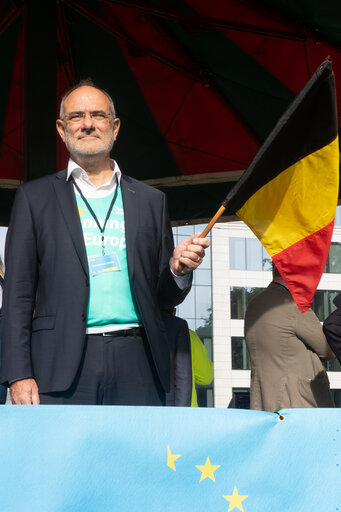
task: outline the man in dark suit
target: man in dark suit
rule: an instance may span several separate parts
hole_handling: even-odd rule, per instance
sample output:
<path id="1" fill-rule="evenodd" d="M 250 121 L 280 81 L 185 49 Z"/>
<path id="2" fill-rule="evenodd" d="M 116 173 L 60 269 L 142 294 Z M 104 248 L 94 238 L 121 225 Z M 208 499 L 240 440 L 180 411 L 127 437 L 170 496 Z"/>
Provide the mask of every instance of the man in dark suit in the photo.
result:
<path id="1" fill-rule="evenodd" d="M 173 241 L 164 194 L 122 174 L 116 162 L 110 160 L 110 153 L 121 123 L 116 117 L 113 103 L 108 94 L 91 83 L 84 82 L 67 92 L 62 101 L 57 129 L 70 154 L 68 168 L 60 173 L 26 183 L 18 189 L 13 207 L 6 245 L 6 273 L 3 314 L 2 381 L 10 385 L 12 401 L 18 404 L 91 404 L 162 405 L 169 386 L 169 357 L 165 330 L 159 309 L 169 309 L 183 300 L 190 288 L 192 272 L 201 262 L 209 240 L 191 237 L 182 242 L 173 250 Z"/>

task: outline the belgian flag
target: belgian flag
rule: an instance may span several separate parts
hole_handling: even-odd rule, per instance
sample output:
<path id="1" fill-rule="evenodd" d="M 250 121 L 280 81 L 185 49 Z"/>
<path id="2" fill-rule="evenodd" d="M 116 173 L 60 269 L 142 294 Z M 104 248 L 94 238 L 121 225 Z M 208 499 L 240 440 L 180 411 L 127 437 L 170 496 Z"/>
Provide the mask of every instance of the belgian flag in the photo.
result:
<path id="1" fill-rule="evenodd" d="M 285 281 L 296 303 L 302 312 L 309 308 L 324 269 L 330 245 L 338 196 L 339 162 L 338 129 L 335 82 L 331 61 L 325 60 L 283 115 L 241 178 L 227 196 L 223 203 L 229 212 L 236 213 L 252 230 L 266 249 Z"/>

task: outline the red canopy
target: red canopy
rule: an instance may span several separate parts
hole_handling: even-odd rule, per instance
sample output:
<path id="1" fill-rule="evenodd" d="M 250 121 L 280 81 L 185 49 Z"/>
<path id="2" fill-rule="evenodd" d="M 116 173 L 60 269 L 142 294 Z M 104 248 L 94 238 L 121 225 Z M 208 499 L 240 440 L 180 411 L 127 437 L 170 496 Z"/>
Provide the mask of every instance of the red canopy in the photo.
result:
<path id="1" fill-rule="evenodd" d="M 65 0 L 55 3 L 54 16 L 48 17 L 42 12 L 39 22 L 57 42 L 57 55 L 48 53 L 47 35 L 40 45 L 38 32 L 31 41 L 38 49 L 33 58 L 26 50 L 30 45 L 27 12 L 31 2 L 0 1 L 0 51 L 3 75 L 0 105 L 0 193 L 8 210 L 13 194 L 8 190 L 22 181 L 61 169 L 66 165 L 67 155 L 60 141 L 51 136 L 54 120 L 47 116 L 47 103 L 34 88 L 27 94 L 28 75 L 38 69 L 40 74 L 37 90 L 43 85 L 40 73 L 55 73 L 55 93 L 50 96 L 49 106 L 57 113 L 57 105 L 65 90 L 82 78 L 90 77 L 113 96 L 123 126 L 113 154 L 124 172 L 163 188 L 168 194 L 172 219 L 177 221 L 210 217 L 245 168 L 282 113 L 318 66 L 329 54 L 332 58 L 337 87 L 341 88 L 341 5 L 336 7 L 333 0 L 315 2 L 286 0 L 259 1 L 217 0 L 210 2 L 202 0 L 143 1 L 133 0 Z M 31 115 L 35 128 L 27 121 L 28 111 Z M 32 165 L 26 156 L 30 150 L 32 154 Z"/>

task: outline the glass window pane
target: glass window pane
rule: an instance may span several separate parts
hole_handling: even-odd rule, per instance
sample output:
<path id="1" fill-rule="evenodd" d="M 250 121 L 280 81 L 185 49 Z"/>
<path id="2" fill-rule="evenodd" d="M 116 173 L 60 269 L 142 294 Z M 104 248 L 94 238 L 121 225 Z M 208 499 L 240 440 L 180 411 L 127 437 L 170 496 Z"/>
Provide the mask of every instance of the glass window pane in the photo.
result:
<path id="1" fill-rule="evenodd" d="M 198 319 L 197 317 L 196 322 L 196 329 L 194 330 L 198 331 L 196 330 L 203 328 L 205 326 L 206 322 L 206 320 L 204 319 Z M 201 337 L 201 336 L 202 335 L 198 336 Z"/>
<path id="2" fill-rule="evenodd" d="M 245 238 L 232 237 L 229 241 L 230 259 L 230 269 L 242 270 L 246 269 L 246 263 L 245 242 Z"/>
<path id="3" fill-rule="evenodd" d="M 246 288 L 246 308 L 254 297 L 255 297 L 263 291 L 264 291 L 265 288 L 257 287 L 248 287 L 250 288 Z M 245 314 L 244 315 L 245 317 Z"/>
<path id="4" fill-rule="evenodd" d="M 263 270 L 266 271 L 272 271 L 272 260 L 271 258 L 263 246 L 262 247 L 262 256 Z"/>
<path id="5" fill-rule="evenodd" d="M 334 359 L 323 364 L 325 365 L 327 371 L 334 371 L 341 372 L 341 366 L 340 362 L 336 359 Z"/>
<path id="6" fill-rule="evenodd" d="M 335 226 L 341 226 L 341 207 L 339 206 L 338 205 L 336 209 L 335 222 Z"/>
<path id="7" fill-rule="evenodd" d="M 194 234 L 195 232 L 195 227 L 192 225 L 185 225 L 181 226 L 178 226 L 178 234 L 185 235 L 185 238 L 190 236 Z"/>
<path id="8" fill-rule="evenodd" d="M 213 400 L 213 389 L 208 389 L 206 390 L 207 396 L 207 407 L 212 408 L 213 408 L 214 403 Z"/>
<path id="9" fill-rule="evenodd" d="M 213 353 L 212 342 L 212 338 L 210 337 L 204 337 L 202 340 L 203 343 L 207 351 L 209 359 L 210 358 L 212 362 L 213 360 Z"/>
<path id="10" fill-rule="evenodd" d="M 341 390 L 339 389 L 333 389 L 331 390 L 334 401 L 336 407 L 340 408 L 341 406 Z"/>
<path id="11" fill-rule="evenodd" d="M 196 318 L 204 319 L 209 320 L 211 313 L 212 304 L 211 287 L 207 286 L 196 286 L 195 289 L 196 311 Z"/>
<path id="12" fill-rule="evenodd" d="M 194 272 L 195 284 L 198 285 L 204 285 L 211 286 L 211 270 L 206 269 L 202 269 L 201 266 Z"/>
<path id="13" fill-rule="evenodd" d="M 200 233 L 198 232 L 202 233 L 206 227 L 208 225 L 205 223 L 203 224 L 198 224 L 194 226 L 194 233 Z M 208 233 L 207 238 L 210 238 L 211 234 L 212 233 Z"/>
<path id="14" fill-rule="evenodd" d="M 231 314 L 231 319 L 244 319 L 247 307 L 251 300 L 264 290 L 266 288 L 256 287 L 249 287 L 245 288 L 239 287 L 231 287 L 230 290 Z"/>
<path id="15" fill-rule="evenodd" d="M 195 319 L 195 299 L 194 288 L 193 286 L 191 290 L 189 293 L 184 301 L 184 302 L 177 306 L 177 316 L 183 318 L 188 321 L 188 319 Z"/>
<path id="16" fill-rule="evenodd" d="M 325 313 L 325 300 L 324 291 L 322 290 L 317 290 L 315 293 L 312 308 L 318 318 L 321 322 L 325 319 L 327 315 Z"/>
<path id="17" fill-rule="evenodd" d="M 332 291 L 330 290 L 326 292 L 328 295 L 328 315 L 335 311 L 336 307 L 333 301 L 340 292 L 338 291 Z"/>
<path id="18" fill-rule="evenodd" d="M 230 405 L 228 406 L 230 407 L 238 409 L 249 409 L 250 407 L 250 390 L 246 388 L 232 388 L 233 397 Z"/>
<path id="19" fill-rule="evenodd" d="M 195 331 L 196 327 L 196 323 L 195 319 L 191 319 L 187 318 L 184 320 L 186 320 L 189 328 L 190 329 L 194 331 Z M 180 316 L 179 314 L 178 316 Z"/>
<path id="20" fill-rule="evenodd" d="M 209 315 L 204 319 L 196 319 L 196 329 L 195 329 L 198 335 L 202 341 L 208 338 L 212 338 L 212 312 L 210 311 Z"/>
<path id="21" fill-rule="evenodd" d="M 211 269 L 211 246 L 206 249 L 205 250 L 205 256 L 199 268 L 202 269 Z"/>
<path id="22" fill-rule="evenodd" d="M 328 273 L 330 272 L 329 267 L 329 254 L 326 261 L 325 267 L 323 271 L 323 273 Z"/>
<path id="23" fill-rule="evenodd" d="M 240 287 L 231 287 L 230 290 L 231 313 L 231 319 L 243 319 L 245 314 L 245 289 Z"/>
<path id="24" fill-rule="evenodd" d="M 258 239 L 254 239 L 246 238 L 246 266 L 247 270 L 262 270 L 262 245 Z"/>
<path id="25" fill-rule="evenodd" d="M 328 255 L 329 263 L 329 272 L 332 273 L 341 273 L 341 244 L 337 243 L 332 243 L 330 247 L 329 256 Z"/>
<path id="26" fill-rule="evenodd" d="M 336 308 L 333 301 L 340 292 L 333 290 L 317 290 L 315 293 L 314 300 L 312 306 L 312 308 L 319 320 L 322 322 L 326 319 L 328 315 L 332 313 Z"/>
<path id="27" fill-rule="evenodd" d="M 231 337 L 232 361 L 232 369 L 237 370 L 250 370 L 250 361 L 244 337 Z"/>

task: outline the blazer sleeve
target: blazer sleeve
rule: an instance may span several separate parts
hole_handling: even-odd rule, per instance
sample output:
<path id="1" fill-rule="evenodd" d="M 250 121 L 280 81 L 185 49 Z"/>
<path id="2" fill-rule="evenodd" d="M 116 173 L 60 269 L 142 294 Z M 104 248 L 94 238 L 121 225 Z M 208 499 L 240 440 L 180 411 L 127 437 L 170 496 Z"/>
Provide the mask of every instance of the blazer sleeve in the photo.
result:
<path id="1" fill-rule="evenodd" d="M 296 326 L 296 334 L 303 342 L 307 346 L 317 354 L 322 361 L 333 359 L 335 356 L 328 343 L 322 329 L 321 323 L 311 309 L 303 313 L 298 312 Z"/>
<path id="2" fill-rule="evenodd" d="M 324 322 L 323 327 L 323 331 L 331 348 L 335 354 L 341 364 L 341 308 L 337 308 L 334 312 L 330 314 Z"/>
<path id="3" fill-rule="evenodd" d="M 6 264 L 6 272 L 4 284 L 3 312 L 1 381 L 7 383 L 12 380 L 33 377 L 31 358 L 31 329 L 35 300 L 38 267 L 37 260 L 37 250 L 36 237 L 30 205 L 23 187 L 19 187 L 16 194 L 12 210 L 10 223 L 6 240 L 5 260 Z"/>

